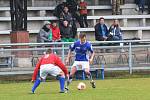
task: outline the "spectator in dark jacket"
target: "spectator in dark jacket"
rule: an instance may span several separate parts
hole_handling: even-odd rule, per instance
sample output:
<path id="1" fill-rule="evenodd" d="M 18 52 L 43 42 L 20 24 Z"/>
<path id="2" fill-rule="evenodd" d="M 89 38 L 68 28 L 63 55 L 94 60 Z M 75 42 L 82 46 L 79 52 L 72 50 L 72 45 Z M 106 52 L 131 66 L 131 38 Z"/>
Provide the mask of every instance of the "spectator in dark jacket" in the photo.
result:
<path id="1" fill-rule="evenodd" d="M 116 41 L 122 40 L 122 35 L 121 28 L 120 27 L 119 22 L 116 18 L 113 23 L 110 27 L 109 29 L 110 37 L 111 37 L 110 40 L 115 41 Z"/>
<path id="2" fill-rule="evenodd" d="M 147 0 L 148 10 L 148 14 L 150 14 L 150 0 Z"/>
<path id="3" fill-rule="evenodd" d="M 145 4 L 145 0 L 135 0 L 136 5 L 137 3 L 138 8 L 135 9 L 139 11 L 139 14 L 143 14 L 144 12 L 145 6 L 144 8 Z M 148 0 L 148 1 L 149 1 L 150 0 Z"/>
<path id="4" fill-rule="evenodd" d="M 95 26 L 95 39 L 98 41 L 106 41 L 110 38 L 108 38 L 109 36 L 109 32 L 107 27 L 104 22 L 104 18 L 102 16 L 99 20 L 99 24 L 98 22 Z"/>
<path id="5" fill-rule="evenodd" d="M 60 29 L 61 37 L 63 42 L 74 42 L 73 34 L 72 29 L 69 25 L 67 20 L 64 20 L 63 23 L 63 25 Z"/>
<path id="6" fill-rule="evenodd" d="M 74 23 L 73 24 L 76 22 L 74 21 L 78 21 L 78 22 L 80 25 L 80 27 L 83 27 L 83 24 L 81 23 L 81 19 L 78 13 L 78 6 L 77 8 L 78 5 L 77 0 L 66 0 L 67 5 L 69 9 L 69 11 L 72 15 L 74 22 L 73 20 Z M 76 26 L 72 26 L 74 27 Z"/>
<path id="7" fill-rule="evenodd" d="M 73 23 L 73 19 L 71 13 L 70 13 L 68 8 L 69 7 L 65 6 L 62 13 L 60 15 L 59 22 L 60 20 L 60 25 L 63 25 L 63 21 L 66 20 L 67 20 L 70 27 L 72 27 Z"/>

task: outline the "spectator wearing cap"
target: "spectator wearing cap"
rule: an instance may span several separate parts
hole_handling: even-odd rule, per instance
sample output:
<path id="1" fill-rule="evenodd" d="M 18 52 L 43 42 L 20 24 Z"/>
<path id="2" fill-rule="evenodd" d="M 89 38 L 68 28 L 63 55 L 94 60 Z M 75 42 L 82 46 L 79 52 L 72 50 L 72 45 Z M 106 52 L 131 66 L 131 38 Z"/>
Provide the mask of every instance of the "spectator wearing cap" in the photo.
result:
<path id="1" fill-rule="evenodd" d="M 57 22 L 56 21 L 52 21 L 50 25 L 50 29 L 52 30 L 52 40 L 56 42 L 60 42 L 61 40 L 60 30 L 58 26 L 57 27 Z"/>
<path id="2" fill-rule="evenodd" d="M 107 26 L 105 24 L 104 19 L 105 18 L 101 17 L 100 16 L 99 23 L 98 22 L 95 26 L 95 39 L 98 41 L 106 41 L 110 38 L 108 38 L 109 36 L 109 32 Z"/>
<path id="3" fill-rule="evenodd" d="M 81 27 L 84 27 L 82 28 L 87 27 L 88 27 L 87 18 L 87 13 L 88 15 L 87 8 L 87 2 L 83 0 L 81 0 L 79 4 L 79 9 L 81 21 Z M 85 22 L 85 26 L 84 24 Z"/>
<path id="4" fill-rule="evenodd" d="M 50 22 L 48 21 L 46 21 L 43 26 L 40 30 L 37 36 L 37 42 L 40 43 L 48 42 L 52 42 L 52 32 L 49 26 L 50 24 Z"/>

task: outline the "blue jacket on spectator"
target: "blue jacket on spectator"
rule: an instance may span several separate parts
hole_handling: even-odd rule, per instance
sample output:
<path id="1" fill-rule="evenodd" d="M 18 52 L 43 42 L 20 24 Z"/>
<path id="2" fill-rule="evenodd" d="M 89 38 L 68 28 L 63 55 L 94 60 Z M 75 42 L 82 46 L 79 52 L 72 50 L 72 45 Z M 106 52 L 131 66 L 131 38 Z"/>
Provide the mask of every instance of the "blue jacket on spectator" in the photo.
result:
<path id="1" fill-rule="evenodd" d="M 104 41 L 103 38 L 104 34 L 103 36 L 102 28 L 100 23 L 99 23 L 95 25 L 95 39 L 98 41 Z M 110 36 L 109 35 L 109 32 L 106 25 L 104 24 L 103 23 L 104 32 L 106 37 Z"/>

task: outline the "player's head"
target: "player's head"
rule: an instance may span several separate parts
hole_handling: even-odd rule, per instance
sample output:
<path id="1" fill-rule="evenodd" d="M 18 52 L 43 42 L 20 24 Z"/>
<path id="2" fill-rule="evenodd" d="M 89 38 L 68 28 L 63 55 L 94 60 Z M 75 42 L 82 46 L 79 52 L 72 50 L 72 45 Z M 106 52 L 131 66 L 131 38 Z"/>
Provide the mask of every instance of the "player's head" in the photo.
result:
<path id="1" fill-rule="evenodd" d="M 46 54 L 48 54 L 52 53 L 52 49 L 48 48 L 50 49 L 46 50 Z"/>
<path id="2" fill-rule="evenodd" d="M 86 42 L 86 34 L 84 33 L 80 33 L 79 36 L 79 38 L 82 44 Z"/>

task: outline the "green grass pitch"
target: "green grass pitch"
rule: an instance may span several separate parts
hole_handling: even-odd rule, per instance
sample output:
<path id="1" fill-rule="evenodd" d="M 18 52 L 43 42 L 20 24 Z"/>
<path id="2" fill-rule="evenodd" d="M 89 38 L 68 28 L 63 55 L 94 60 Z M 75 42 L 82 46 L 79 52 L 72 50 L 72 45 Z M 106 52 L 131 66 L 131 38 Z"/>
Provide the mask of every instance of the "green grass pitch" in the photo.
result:
<path id="1" fill-rule="evenodd" d="M 70 85 L 70 89 L 69 93 L 65 94 L 61 94 L 57 92 L 59 92 L 59 85 L 58 81 L 52 82 L 44 82 L 40 84 L 35 93 L 36 94 L 30 94 L 31 86 L 32 88 L 33 83 L 28 82 L 20 83 L 14 83 L 0 84 L 0 100 L 150 100 L 150 78 L 135 78 L 131 79 L 112 79 L 100 80 L 96 80 L 96 85 L 97 87 L 95 89 L 91 88 L 90 84 L 88 80 L 84 81 L 81 80 L 77 81 L 72 81 L 74 82 Z M 86 90 L 77 90 L 77 88 L 76 87 L 79 82 L 83 82 L 85 83 L 87 87 Z"/>

